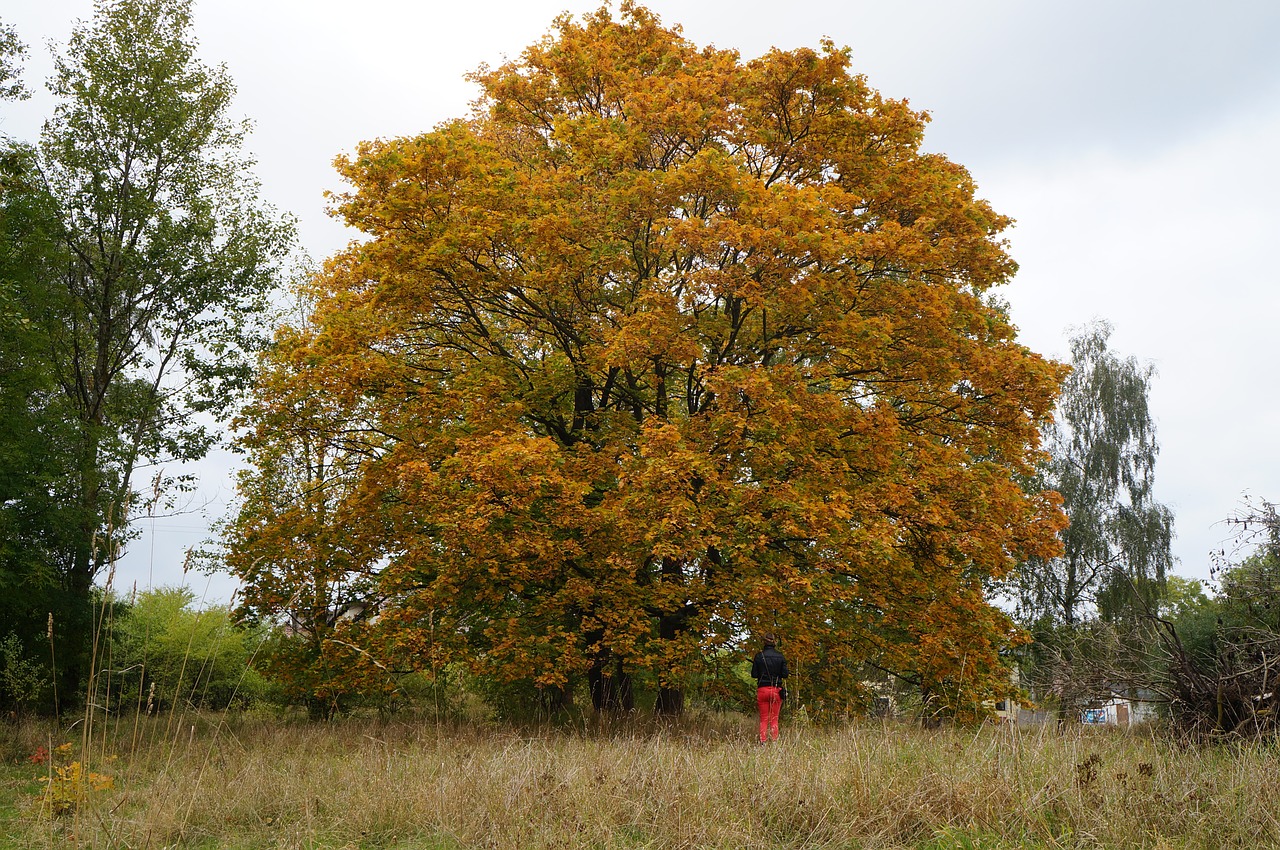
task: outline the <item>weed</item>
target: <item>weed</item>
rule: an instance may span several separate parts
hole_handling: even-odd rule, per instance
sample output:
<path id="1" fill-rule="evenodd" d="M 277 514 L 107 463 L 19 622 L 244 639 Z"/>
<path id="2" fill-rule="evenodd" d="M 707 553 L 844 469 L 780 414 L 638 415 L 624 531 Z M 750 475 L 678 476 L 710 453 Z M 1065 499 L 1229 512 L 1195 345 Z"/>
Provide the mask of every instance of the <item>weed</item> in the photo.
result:
<path id="1" fill-rule="evenodd" d="M 74 815 L 84 807 L 91 795 L 111 790 L 116 786 L 113 776 L 88 770 L 80 760 L 71 761 L 73 746 L 68 743 L 55 748 L 51 755 L 41 748 L 32 758 L 32 762 L 49 765 L 49 774 L 37 778 L 45 785 L 40 793 L 39 810 L 42 815 L 58 818 Z M 36 762 L 36 756 L 42 756 L 41 760 Z"/>

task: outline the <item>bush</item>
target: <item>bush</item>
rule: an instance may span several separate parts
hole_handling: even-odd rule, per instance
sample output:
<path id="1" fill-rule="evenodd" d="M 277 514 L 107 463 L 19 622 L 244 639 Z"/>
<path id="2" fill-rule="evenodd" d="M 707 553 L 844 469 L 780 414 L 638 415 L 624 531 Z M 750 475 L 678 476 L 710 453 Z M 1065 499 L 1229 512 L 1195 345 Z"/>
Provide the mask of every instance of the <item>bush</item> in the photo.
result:
<path id="1" fill-rule="evenodd" d="M 50 684 L 46 666 L 27 658 L 21 641 L 16 633 L 12 632 L 0 642 L 0 707 L 21 714 L 40 703 Z"/>
<path id="2" fill-rule="evenodd" d="M 217 709 L 248 704 L 261 695 L 265 685 L 250 664 L 263 637 L 260 632 L 235 625 L 226 606 L 214 606 L 200 610 L 193 609 L 194 594 L 186 588 L 164 588 L 141 593 L 131 605 L 121 605 L 115 621 L 112 663 L 121 704 L 164 709 L 183 702 L 193 706 Z"/>

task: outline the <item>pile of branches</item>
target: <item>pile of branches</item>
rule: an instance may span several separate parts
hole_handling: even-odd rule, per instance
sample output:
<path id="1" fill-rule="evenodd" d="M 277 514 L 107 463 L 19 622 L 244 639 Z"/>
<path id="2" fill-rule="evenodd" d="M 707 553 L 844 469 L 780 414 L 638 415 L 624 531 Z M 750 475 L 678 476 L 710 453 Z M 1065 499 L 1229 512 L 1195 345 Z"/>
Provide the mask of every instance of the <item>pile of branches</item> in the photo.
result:
<path id="1" fill-rule="evenodd" d="M 1158 619 L 1160 650 L 1164 657 L 1164 667 L 1146 685 L 1167 704 L 1170 717 L 1181 730 L 1199 736 L 1234 735 L 1259 736 L 1280 731 L 1277 721 L 1279 706 L 1277 682 L 1280 678 L 1280 634 L 1259 628 L 1230 629 L 1218 642 L 1218 652 L 1211 658 L 1198 657 L 1186 649 L 1172 623 Z"/>
<path id="2" fill-rule="evenodd" d="M 1086 709 L 1098 707 L 1116 696 L 1159 709 L 1180 733 L 1197 738 L 1270 735 L 1280 730 L 1280 634 L 1262 629 L 1227 629 L 1216 636 L 1217 652 L 1210 656 L 1187 648 L 1172 622 L 1153 613 L 1139 622 L 1107 623 L 1097 620 L 1081 625 L 1070 640 L 1055 648 L 1039 667 L 1039 675 L 1028 682 L 1034 692 L 1050 697 L 1062 722 L 1076 721 Z"/>
<path id="3" fill-rule="evenodd" d="M 1231 552 L 1219 552 L 1213 572 L 1220 585 L 1217 595 L 1192 616 L 1174 617 L 1142 602 L 1142 595 L 1133 593 L 1138 605 L 1129 617 L 1106 622 L 1098 619 L 1082 624 L 1063 637 L 1038 666 L 1040 692 L 1052 695 L 1064 720 L 1117 695 L 1142 703 L 1157 705 L 1179 731 L 1195 738 L 1270 736 L 1280 732 L 1280 515 L 1273 504 L 1264 502 L 1227 521 L 1237 529 L 1236 545 Z"/>

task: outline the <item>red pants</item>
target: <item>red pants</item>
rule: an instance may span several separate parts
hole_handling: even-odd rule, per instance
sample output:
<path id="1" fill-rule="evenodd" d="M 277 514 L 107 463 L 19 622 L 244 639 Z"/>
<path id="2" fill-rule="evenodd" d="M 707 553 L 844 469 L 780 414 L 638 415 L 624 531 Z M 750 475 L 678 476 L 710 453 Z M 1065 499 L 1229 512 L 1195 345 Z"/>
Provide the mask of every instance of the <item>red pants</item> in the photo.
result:
<path id="1" fill-rule="evenodd" d="M 779 725 L 778 721 L 781 705 L 780 689 L 776 687 L 759 687 L 757 691 L 757 697 L 760 719 L 760 742 L 766 742 L 771 736 L 773 740 L 777 740 L 779 733 Z"/>

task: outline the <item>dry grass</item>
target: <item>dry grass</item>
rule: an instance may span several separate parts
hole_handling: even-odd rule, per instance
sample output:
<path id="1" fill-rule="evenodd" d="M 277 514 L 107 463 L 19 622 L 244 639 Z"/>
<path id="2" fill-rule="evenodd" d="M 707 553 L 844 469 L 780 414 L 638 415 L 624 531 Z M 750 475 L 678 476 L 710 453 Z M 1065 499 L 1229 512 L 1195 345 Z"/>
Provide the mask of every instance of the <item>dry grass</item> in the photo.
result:
<path id="1" fill-rule="evenodd" d="M 131 759 L 127 733 L 107 747 L 123 756 L 110 765 L 118 789 L 96 795 L 71 819 L 40 817 L 29 799 L 1 833 L 16 847 L 239 848 L 777 848 L 1045 848 L 1110 847 L 1203 848 L 1280 846 L 1280 773 L 1273 745 L 1186 748 L 1148 736 L 1046 729 L 1020 733 L 1000 729 L 923 731 L 909 726 L 869 724 L 837 729 L 789 728 L 778 746 L 755 746 L 749 719 L 731 718 L 667 728 L 564 731 L 352 721 L 313 726 L 268 719 L 234 718 L 182 724 L 150 720 Z M 19 797 L 15 778 L 4 795 Z"/>

